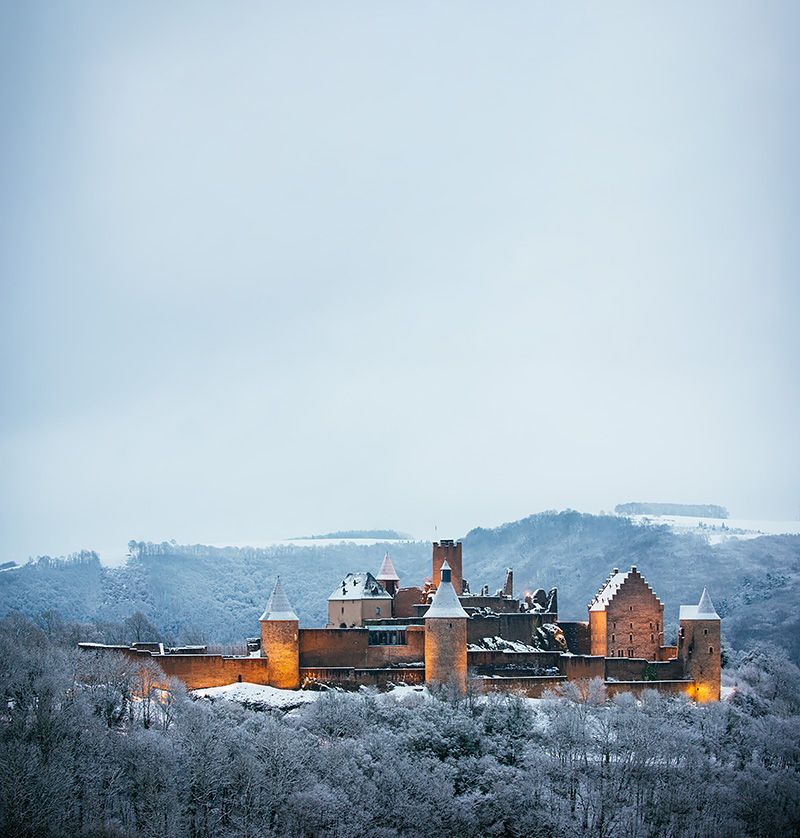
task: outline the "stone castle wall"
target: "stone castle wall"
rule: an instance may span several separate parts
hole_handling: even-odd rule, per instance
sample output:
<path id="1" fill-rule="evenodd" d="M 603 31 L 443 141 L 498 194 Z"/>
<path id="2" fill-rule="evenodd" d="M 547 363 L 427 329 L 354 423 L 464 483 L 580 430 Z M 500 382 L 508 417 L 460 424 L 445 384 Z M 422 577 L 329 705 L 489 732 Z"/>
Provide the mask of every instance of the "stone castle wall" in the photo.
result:
<path id="1" fill-rule="evenodd" d="M 420 662 L 424 660 L 425 632 L 423 626 L 408 626 L 405 631 L 407 644 L 392 646 L 369 646 L 369 628 L 337 629 L 300 629 L 300 667 L 332 668 L 341 667 L 362 668 L 381 667 L 393 664 Z"/>

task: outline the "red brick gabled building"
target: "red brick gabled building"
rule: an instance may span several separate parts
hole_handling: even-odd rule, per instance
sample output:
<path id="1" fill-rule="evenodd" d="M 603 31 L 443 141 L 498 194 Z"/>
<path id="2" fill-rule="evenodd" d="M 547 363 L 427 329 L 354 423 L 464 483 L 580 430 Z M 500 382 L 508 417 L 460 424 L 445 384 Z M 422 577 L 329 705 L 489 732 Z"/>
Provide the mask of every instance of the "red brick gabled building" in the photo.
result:
<path id="1" fill-rule="evenodd" d="M 591 638 L 591 654 L 607 657 L 621 657 L 642 658 L 652 661 L 662 659 L 664 606 L 637 569 L 635 565 L 628 572 L 620 572 L 616 567 L 589 605 L 589 618 Z"/>

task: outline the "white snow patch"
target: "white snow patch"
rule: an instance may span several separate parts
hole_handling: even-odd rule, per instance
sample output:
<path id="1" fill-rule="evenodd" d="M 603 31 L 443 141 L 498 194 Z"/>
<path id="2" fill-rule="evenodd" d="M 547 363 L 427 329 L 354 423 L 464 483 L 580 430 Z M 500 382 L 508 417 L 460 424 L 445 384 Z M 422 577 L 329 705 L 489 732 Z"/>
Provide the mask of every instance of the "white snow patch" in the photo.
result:
<path id="1" fill-rule="evenodd" d="M 629 515 L 630 520 L 639 524 L 649 523 L 668 526 L 675 532 L 689 532 L 705 536 L 711 544 L 721 543 L 730 539 L 751 539 L 766 535 L 800 534 L 800 521 L 776 521 L 745 519 L 725 519 L 685 516 Z"/>
<path id="2" fill-rule="evenodd" d="M 222 699 L 237 702 L 246 705 L 266 709 L 277 709 L 288 710 L 315 701 L 322 693 L 317 691 L 281 689 L 265 685 L 254 684 L 249 682 L 241 682 L 219 687 L 201 689 L 192 691 L 194 696 L 210 700 L 217 700 Z"/>

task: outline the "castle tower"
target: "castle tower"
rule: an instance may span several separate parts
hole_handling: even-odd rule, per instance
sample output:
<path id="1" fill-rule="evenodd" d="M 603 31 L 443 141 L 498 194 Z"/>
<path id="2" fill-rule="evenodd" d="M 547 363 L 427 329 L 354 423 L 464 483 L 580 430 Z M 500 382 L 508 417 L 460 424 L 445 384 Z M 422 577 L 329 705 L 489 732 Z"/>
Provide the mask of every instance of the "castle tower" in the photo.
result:
<path id="1" fill-rule="evenodd" d="M 384 557 L 380 570 L 376 578 L 390 595 L 394 596 L 399 587 L 399 577 L 395 569 L 388 552 L 387 552 Z"/>
<path id="2" fill-rule="evenodd" d="M 269 686 L 294 690 L 300 687 L 299 668 L 299 619 L 289 602 L 278 577 L 266 608 L 260 619 L 262 655 L 267 655 L 269 662 Z"/>
<path id="3" fill-rule="evenodd" d="M 442 566 L 446 561 L 451 571 L 451 581 L 457 595 L 461 595 L 463 591 L 462 552 L 462 544 L 449 539 L 444 539 L 433 543 L 432 564 L 432 584 L 437 590 L 440 584 Z"/>
<path id="4" fill-rule="evenodd" d="M 440 566 L 440 582 L 432 602 L 425 615 L 425 663 L 426 683 L 454 683 L 460 692 L 467 692 L 467 622 L 468 616 L 461 605 L 451 580 L 451 570 L 446 560 Z"/>
<path id="5" fill-rule="evenodd" d="M 700 702 L 720 700 L 721 656 L 720 618 L 715 609 L 707 590 L 704 588 L 699 604 L 695 606 L 681 606 L 679 622 L 678 657 L 683 661 L 685 674 L 694 680 L 694 698 Z"/>

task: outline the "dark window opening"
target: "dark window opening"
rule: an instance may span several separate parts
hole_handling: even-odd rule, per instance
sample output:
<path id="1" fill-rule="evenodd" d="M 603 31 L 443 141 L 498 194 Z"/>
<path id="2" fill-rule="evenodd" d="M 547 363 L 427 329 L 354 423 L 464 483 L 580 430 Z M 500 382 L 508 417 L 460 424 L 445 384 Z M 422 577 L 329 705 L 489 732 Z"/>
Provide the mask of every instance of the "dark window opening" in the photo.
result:
<path id="1" fill-rule="evenodd" d="M 394 646 L 403 645 L 407 645 L 406 629 L 390 628 L 385 629 L 377 627 L 369 629 L 368 638 L 368 645 Z"/>
<path id="2" fill-rule="evenodd" d="M 714 651 L 713 647 L 709 647 L 709 654 L 713 654 L 714 652 Z"/>

